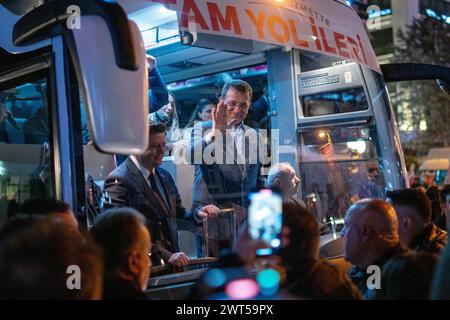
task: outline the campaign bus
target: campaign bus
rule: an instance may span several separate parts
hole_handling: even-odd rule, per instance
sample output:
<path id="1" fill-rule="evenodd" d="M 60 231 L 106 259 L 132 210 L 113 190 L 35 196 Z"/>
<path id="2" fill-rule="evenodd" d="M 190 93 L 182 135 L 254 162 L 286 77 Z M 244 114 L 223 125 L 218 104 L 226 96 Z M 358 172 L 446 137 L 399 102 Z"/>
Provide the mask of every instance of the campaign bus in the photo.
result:
<path id="1" fill-rule="evenodd" d="M 13 215 L 25 200 L 38 197 L 52 197 L 68 202 L 82 225 L 89 228 L 96 216 L 102 214 L 111 199 L 103 189 L 104 178 L 118 165 L 118 155 L 140 154 L 146 150 L 149 138 L 149 93 L 147 55 L 152 56 L 172 98 L 177 127 L 167 135 L 167 150 L 162 166 L 170 172 L 178 188 L 184 207 L 191 208 L 195 167 L 184 158 L 193 123 L 202 120 L 196 107 L 203 98 L 214 107 L 219 100 L 222 87 L 229 79 L 243 79 L 253 88 L 252 107 L 244 123 L 258 130 L 266 153 L 259 173 L 265 178 L 271 165 L 288 162 L 301 180 L 295 197 L 311 211 L 323 227 L 321 256 L 342 264 L 342 239 L 339 234 L 347 207 L 363 197 L 383 198 L 386 191 L 407 187 L 406 168 L 396 123 L 385 82 L 419 79 L 441 79 L 442 86 L 447 88 L 450 80 L 448 69 L 431 66 L 380 66 L 371 45 L 365 25 L 353 8 L 344 1 L 282 0 L 121 0 L 115 1 L 87 0 L 37 1 L 0 1 L 0 101 L 9 112 L 1 124 L 0 157 L 0 225 Z M 149 283 L 149 293 L 164 298 L 180 298 L 218 256 L 198 249 L 200 238 L 207 248 L 209 241 L 220 241 L 231 249 L 236 244 L 237 228 L 233 208 L 222 208 L 223 238 L 208 239 L 208 226 L 189 221 L 176 221 L 180 248 L 190 256 L 193 265 L 183 272 L 157 276 L 165 265 L 157 266 Z M 40 130 L 29 132 L 30 121 L 38 121 Z"/>

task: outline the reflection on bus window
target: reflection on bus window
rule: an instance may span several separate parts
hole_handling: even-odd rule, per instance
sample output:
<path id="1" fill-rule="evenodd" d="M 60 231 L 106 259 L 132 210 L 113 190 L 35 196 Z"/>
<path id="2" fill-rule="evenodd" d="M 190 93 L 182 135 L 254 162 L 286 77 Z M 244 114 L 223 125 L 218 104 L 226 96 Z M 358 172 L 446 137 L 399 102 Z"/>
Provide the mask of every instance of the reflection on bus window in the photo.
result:
<path id="1" fill-rule="evenodd" d="M 333 92 L 320 93 L 306 96 L 303 97 L 302 102 L 303 112 L 304 116 L 308 117 L 351 112 L 359 111 L 368 109 L 367 100 L 363 88 L 359 86 L 359 88 L 350 89 Z"/>
<path id="2" fill-rule="evenodd" d="M 303 199 L 307 205 L 308 209 L 312 210 L 320 221 L 324 223 L 343 218 L 348 207 L 353 203 L 362 198 L 383 198 L 385 193 L 385 180 L 379 168 L 382 165 L 376 155 L 377 136 L 373 127 L 336 127 L 331 129 L 317 129 L 301 132 L 299 138 L 302 144 L 298 146 L 299 164 L 303 188 Z"/>
<path id="3" fill-rule="evenodd" d="M 54 184 L 52 172 L 52 150 L 50 142 L 50 127 L 48 110 L 47 87 L 47 78 L 41 74 L 31 76 L 26 80 L 0 89 L 0 226 L 7 219 L 17 213 L 19 206 L 26 200 L 32 198 L 50 197 L 54 196 Z"/>
<path id="4" fill-rule="evenodd" d="M 324 68 L 332 67 L 334 64 L 343 62 L 342 58 L 332 57 L 334 56 L 325 55 L 308 51 L 300 50 L 300 62 L 301 72 L 306 72 Z"/>

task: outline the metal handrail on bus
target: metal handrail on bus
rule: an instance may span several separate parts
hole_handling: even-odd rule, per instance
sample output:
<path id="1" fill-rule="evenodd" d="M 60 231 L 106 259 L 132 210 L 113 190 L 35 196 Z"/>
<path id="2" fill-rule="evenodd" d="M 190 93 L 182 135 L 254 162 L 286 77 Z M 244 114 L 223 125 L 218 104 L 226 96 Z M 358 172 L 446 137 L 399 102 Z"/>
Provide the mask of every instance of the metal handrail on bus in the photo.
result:
<path id="1" fill-rule="evenodd" d="M 231 247 L 233 248 L 236 242 L 237 233 L 236 230 L 236 222 L 235 213 L 233 208 L 227 208 L 223 209 L 220 209 L 219 214 L 220 215 L 228 214 L 231 215 Z M 203 254 L 204 258 L 208 258 L 209 250 L 209 246 L 208 242 L 209 238 L 208 223 L 208 219 L 206 216 L 205 220 L 204 218 L 202 223 L 203 233 Z"/>

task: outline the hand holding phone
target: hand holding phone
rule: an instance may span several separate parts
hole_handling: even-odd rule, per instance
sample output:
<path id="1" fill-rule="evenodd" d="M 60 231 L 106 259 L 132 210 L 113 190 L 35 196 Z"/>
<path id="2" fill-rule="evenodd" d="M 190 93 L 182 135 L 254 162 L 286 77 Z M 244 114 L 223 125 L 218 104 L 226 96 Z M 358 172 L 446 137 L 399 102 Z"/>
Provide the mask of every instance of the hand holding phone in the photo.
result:
<path id="1" fill-rule="evenodd" d="M 250 203 L 248 221 L 248 229 L 250 237 L 256 240 L 258 239 L 264 241 L 268 246 L 268 248 L 262 248 L 257 250 L 256 255 L 269 255 L 281 247 L 282 217 L 282 199 L 280 195 L 271 190 L 265 189 L 259 192 L 250 194 Z"/>

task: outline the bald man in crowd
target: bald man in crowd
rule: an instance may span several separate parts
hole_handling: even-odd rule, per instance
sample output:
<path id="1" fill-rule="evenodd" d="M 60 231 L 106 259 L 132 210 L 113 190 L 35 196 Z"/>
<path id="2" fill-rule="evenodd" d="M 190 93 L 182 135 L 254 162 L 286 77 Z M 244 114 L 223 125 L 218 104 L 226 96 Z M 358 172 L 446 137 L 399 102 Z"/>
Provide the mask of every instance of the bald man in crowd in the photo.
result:
<path id="1" fill-rule="evenodd" d="M 383 265 L 391 258 L 407 254 L 408 250 L 401 246 L 399 242 L 398 227 L 397 217 L 393 207 L 385 201 L 381 200 L 367 199 L 363 199 L 352 205 L 348 210 L 345 217 L 345 223 L 342 232 L 344 239 L 344 258 L 353 265 L 349 271 L 349 276 L 361 291 L 365 299 L 369 299 L 373 298 L 375 291 L 367 287 L 367 280 L 374 272 L 368 272 L 368 266 L 375 265 L 382 269 Z"/>

